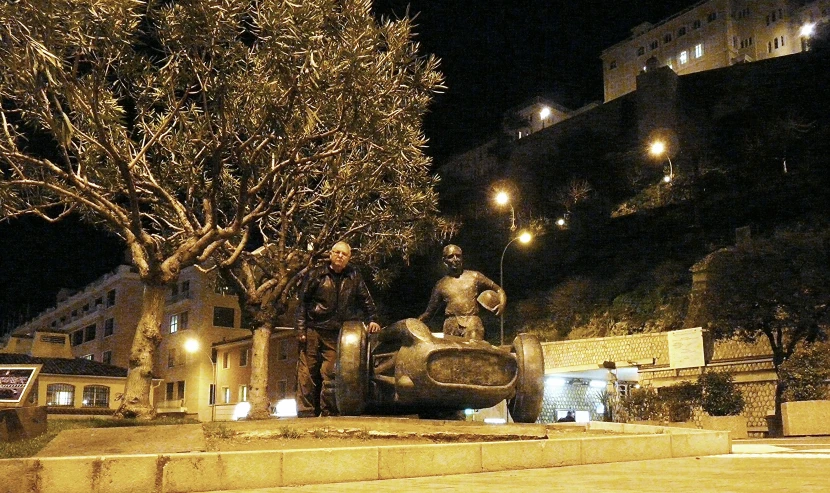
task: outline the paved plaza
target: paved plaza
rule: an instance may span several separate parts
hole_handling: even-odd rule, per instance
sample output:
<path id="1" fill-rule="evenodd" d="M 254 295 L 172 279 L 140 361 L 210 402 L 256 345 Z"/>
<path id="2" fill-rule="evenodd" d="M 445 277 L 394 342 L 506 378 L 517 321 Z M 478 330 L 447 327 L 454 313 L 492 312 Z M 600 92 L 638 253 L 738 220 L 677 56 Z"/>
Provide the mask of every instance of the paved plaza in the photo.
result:
<path id="1" fill-rule="evenodd" d="M 636 493 L 652 492 L 689 493 L 753 493 L 766 492 L 789 493 L 830 492 L 830 437 L 805 437 L 788 439 L 742 440 L 733 442 L 733 454 L 694 458 L 681 458 L 500 472 L 320 485 L 243 490 L 226 490 L 222 493 L 275 493 L 284 491 L 325 493 L 340 492 L 439 492 L 462 491 L 497 492 L 566 492 L 570 493 L 601 492 Z"/>

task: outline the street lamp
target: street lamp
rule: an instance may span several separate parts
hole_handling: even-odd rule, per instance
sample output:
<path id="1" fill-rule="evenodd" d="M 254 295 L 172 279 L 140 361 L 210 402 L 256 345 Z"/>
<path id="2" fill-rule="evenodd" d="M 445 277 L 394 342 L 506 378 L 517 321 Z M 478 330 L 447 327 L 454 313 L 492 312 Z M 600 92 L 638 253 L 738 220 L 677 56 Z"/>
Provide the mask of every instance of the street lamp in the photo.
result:
<path id="1" fill-rule="evenodd" d="M 185 340 L 184 347 L 186 352 L 193 354 L 201 352 L 207 356 L 212 366 L 212 380 L 211 384 L 213 393 L 213 402 L 211 406 L 211 422 L 215 421 L 215 411 L 217 395 L 216 380 L 216 364 L 210 354 L 208 354 L 202 350 L 199 340 L 192 338 Z M 210 403 L 210 393 L 209 395 L 209 405 Z"/>
<path id="2" fill-rule="evenodd" d="M 520 243 L 525 244 L 529 243 L 532 239 L 532 234 L 527 231 L 522 231 L 519 235 L 512 238 L 506 245 L 501 256 L 500 265 L 500 285 L 503 291 L 504 290 L 503 271 L 503 264 L 505 255 L 507 250 L 511 244 L 518 240 Z M 500 315 L 500 345 L 504 345 L 504 308 Z"/>
<path id="3" fill-rule="evenodd" d="M 650 149 L 650 153 L 655 156 L 659 156 L 665 154 L 667 160 L 669 165 L 669 174 L 663 177 L 663 182 L 670 183 L 673 179 L 673 168 L 671 160 L 669 155 L 667 151 L 665 143 L 661 141 L 656 141 L 651 144 Z"/>
<path id="4" fill-rule="evenodd" d="M 810 47 L 810 37 L 813 35 L 815 27 L 815 23 L 806 23 L 801 27 L 800 32 L 801 39 L 802 45 L 802 51 L 809 51 Z"/>
<path id="5" fill-rule="evenodd" d="M 551 115 L 551 111 L 550 107 L 546 106 L 545 106 L 540 109 L 539 114 L 540 119 L 542 128 L 545 128 L 547 120 L 550 116 Z"/>
<path id="6" fill-rule="evenodd" d="M 511 215 L 511 223 L 510 230 L 515 232 L 516 226 L 515 215 L 515 211 L 511 203 L 510 196 L 506 191 L 498 191 L 495 196 L 495 200 L 496 204 L 503 207 L 508 206 L 510 207 Z"/>

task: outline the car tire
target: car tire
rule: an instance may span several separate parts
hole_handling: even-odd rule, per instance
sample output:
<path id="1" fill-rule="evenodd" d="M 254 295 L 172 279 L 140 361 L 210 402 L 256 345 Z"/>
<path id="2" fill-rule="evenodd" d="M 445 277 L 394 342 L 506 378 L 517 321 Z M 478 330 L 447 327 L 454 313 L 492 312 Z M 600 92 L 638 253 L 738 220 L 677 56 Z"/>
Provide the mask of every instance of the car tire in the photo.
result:
<path id="1" fill-rule="evenodd" d="M 335 394 L 337 407 L 341 415 L 348 416 L 358 416 L 362 414 L 366 406 L 366 401 L 368 385 L 368 337 L 362 322 L 344 322 L 339 337 L 335 370 Z"/>
<path id="2" fill-rule="evenodd" d="M 508 409 L 514 422 L 521 423 L 532 423 L 536 422 L 541 412 L 544 393 L 544 358 L 541 345 L 537 337 L 529 334 L 520 334 L 513 340 L 513 348 L 517 361 L 516 395 L 507 401 Z"/>

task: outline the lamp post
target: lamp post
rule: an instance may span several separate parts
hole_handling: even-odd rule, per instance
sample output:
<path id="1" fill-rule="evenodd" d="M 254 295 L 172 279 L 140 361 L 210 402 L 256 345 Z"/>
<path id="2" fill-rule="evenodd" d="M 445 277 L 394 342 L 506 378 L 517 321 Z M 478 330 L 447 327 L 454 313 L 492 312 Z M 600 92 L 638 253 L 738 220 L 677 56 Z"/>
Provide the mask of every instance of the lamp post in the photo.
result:
<path id="1" fill-rule="evenodd" d="M 656 141 L 651 144 L 650 149 L 650 153 L 655 156 L 659 156 L 665 154 L 667 160 L 669 165 L 669 174 L 663 177 L 663 182 L 670 183 L 673 179 L 673 166 L 669 155 L 667 151 L 665 143 L 661 141 Z"/>
<path id="2" fill-rule="evenodd" d="M 521 244 L 526 244 L 532 240 L 532 236 L 530 232 L 526 231 L 522 231 L 519 235 L 512 238 L 506 245 L 501 256 L 500 265 L 500 285 L 503 291 L 504 289 L 503 274 L 503 263 L 506 252 L 511 244 L 518 240 Z M 504 345 L 504 310 L 501 311 L 500 318 L 500 345 Z"/>
<path id="3" fill-rule="evenodd" d="M 806 23 L 801 27 L 800 32 L 802 47 L 802 51 L 810 51 L 810 37 L 813 35 L 815 27 L 815 23 Z"/>
<path id="4" fill-rule="evenodd" d="M 202 350 L 199 340 L 193 338 L 185 340 L 184 347 L 187 352 L 193 354 L 201 352 L 207 356 L 212 366 L 212 379 L 211 383 L 213 391 L 213 402 L 211 406 L 211 422 L 215 421 L 215 410 L 217 397 L 216 378 L 216 364 L 210 354 L 209 354 Z M 209 405 L 210 403 L 210 393 L 209 395 Z"/>
<path id="5" fill-rule="evenodd" d="M 510 230 L 515 232 L 516 226 L 515 215 L 515 211 L 513 207 L 510 199 L 510 195 L 505 191 L 498 191 L 495 196 L 495 200 L 496 204 L 503 207 L 508 206 L 510 207 L 511 215 L 511 223 Z"/>

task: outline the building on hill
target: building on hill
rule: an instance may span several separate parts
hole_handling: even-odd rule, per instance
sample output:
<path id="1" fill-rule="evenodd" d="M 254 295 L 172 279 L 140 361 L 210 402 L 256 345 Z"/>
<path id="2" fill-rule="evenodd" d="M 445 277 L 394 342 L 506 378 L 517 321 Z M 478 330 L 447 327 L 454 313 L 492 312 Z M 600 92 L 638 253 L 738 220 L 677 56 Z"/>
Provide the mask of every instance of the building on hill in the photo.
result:
<path id="1" fill-rule="evenodd" d="M 161 384 L 155 387 L 154 401 L 160 411 L 173 411 L 197 416 L 204 421 L 210 418 L 215 387 L 201 376 L 212 374 L 213 363 L 207 358 L 196 360 L 186 354 L 184 344 L 187 339 L 197 339 L 203 348 L 224 340 L 237 339 L 251 333 L 246 329 L 240 329 L 241 315 L 236 297 L 222 291 L 211 274 L 207 274 L 195 267 L 189 267 L 182 271 L 176 284 L 170 288 L 161 329 L 162 340 L 156 352 L 154 371 Z M 35 334 L 47 332 L 66 335 L 72 357 L 127 368 L 133 339 L 140 315 L 142 284 L 135 269 L 128 265 L 121 265 L 112 272 L 102 277 L 75 293 L 64 290 L 59 293 L 56 304 L 12 331 L 8 348 L 24 348 L 29 340 L 33 346 L 42 344 Z"/>
<path id="2" fill-rule="evenodd" d="M 682 75 L 799 53 L 808 49 L 810 34 L 817 23 L 825 23 L 830 16 L 828 0 L 805 1 L 801 0 L 705 0 L 655 23 L 644 22 L 633 28 L 631 37 L 604 50 L 601 56 L 603 66 L 604 98 L 607 102 L 636 90 L 638 75 L 647 69 L 648 60 L 654 60 L 658 66 L 665 66 Z"/>

